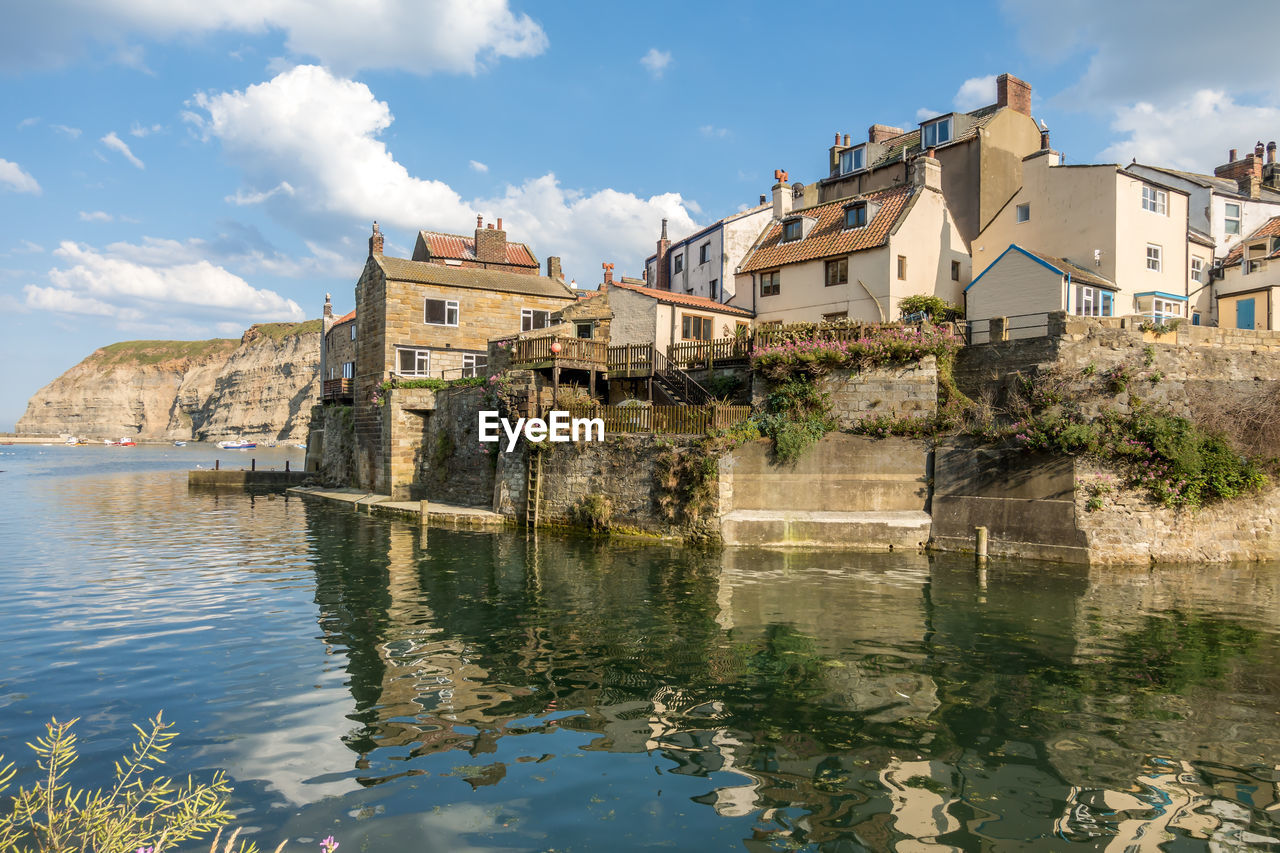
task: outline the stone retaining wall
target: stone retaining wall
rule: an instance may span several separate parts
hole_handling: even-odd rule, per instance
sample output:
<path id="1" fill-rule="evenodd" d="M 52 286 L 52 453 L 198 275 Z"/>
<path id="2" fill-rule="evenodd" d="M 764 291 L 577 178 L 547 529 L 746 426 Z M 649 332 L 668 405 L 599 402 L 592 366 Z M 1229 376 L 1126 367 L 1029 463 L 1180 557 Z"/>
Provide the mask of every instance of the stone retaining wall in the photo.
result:
<path id="1" fill-rule="evenodd" d="M 937 411 L 938 378 L 936 359 L 931 355 L 911 365 L 878 367 L 861 370 L 838 369 L 820 377 L 817 382 L 818 389 L 831 395 L 832 408 L 840 428 L 847 429 L 862 420 L 881 416 L 902 417 L 933 416 Z M 757 373 L 753 380 L 752 403 L 757 407 L 763 406 L 769 392 L 769 383 Z"/>

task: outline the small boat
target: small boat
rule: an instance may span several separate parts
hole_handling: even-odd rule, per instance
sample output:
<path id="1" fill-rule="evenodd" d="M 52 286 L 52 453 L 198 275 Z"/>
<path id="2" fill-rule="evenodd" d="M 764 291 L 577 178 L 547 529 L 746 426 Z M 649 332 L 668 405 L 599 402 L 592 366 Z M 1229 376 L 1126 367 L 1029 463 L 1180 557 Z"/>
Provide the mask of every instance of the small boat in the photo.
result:
<path id="1" fill-rule="evenodd" d="M 187 446 L 187 442 L 183 441 L 175 441 L 174 444 L 175 447 L 183 447 Z"/>
<path id="2" fill-rule="evenodd" d="M 252 442 L 236 440 L 225 440 L 217 443 L 217 447 L 221 449 L 249 449 L 257 447 L 256 443 Z"/>
<path id="3" fill-rule="evenodd" d="M 110 442 L 111 446 L 132 447 L 136 446 L 136 444 L 130 437 L 123 437 L 122 440 Z"/>

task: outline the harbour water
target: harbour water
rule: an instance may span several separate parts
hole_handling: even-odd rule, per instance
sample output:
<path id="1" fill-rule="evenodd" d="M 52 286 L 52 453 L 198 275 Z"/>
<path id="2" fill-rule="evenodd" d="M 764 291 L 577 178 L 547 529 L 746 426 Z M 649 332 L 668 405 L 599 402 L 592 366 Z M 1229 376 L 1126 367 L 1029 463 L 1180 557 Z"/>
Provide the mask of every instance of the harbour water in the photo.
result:
<path id="1" fill-rule="evenodd" d="M 209 448 L 0 447 L 0 751 L 20 764 L 19 782 L 35 779 L 27 747 L 50 717 L 80 717 L 80 784 L 103 784 L 137 723 L 161 710 L 181 731 L 168 769 L 205 775 L 225 768 L 235 786 L 233 809 L 260 846 L 304 850 L 330 834 L 348 851 L 631 850 L 1277 850 L 1280 840 L 1280 565 L 1194 566 L 1153 570 L 1093 570 L 997 561 L 980 577 L 968 559 L 901 554 L 704 551 L 662 544 L 431 529 L 295 498 L 188 491 L 184 471 L 197 464 L 248 465 L 248 455 Z M 301 450 L 256 450 L 259 467 L 301 461 Z"/>

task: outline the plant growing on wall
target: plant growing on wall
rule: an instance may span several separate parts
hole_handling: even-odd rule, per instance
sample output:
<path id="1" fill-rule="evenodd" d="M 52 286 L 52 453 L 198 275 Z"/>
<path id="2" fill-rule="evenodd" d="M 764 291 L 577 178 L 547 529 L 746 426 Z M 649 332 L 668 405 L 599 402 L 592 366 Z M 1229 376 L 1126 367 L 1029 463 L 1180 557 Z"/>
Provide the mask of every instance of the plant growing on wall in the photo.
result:
<path id="1" fill-rule="evenodd" d="M 608 532 L 610 528 L 613 514 L 612 502 L 609 497 L 601 494 L 588 494 L 579 499 L 571 508 L 569 514 L 572 521 L 576 524 L 594 532 Z"/>
<path id="2" fill-rule="evenodd" d="M 941 321 L 965 317 L 963 309 L 946 301 L 939 297 L 931 295 L 917 294 L 900 300 L 899 307 L 902 317 L 923 313 L 930 322 L 936 323 Z"/>

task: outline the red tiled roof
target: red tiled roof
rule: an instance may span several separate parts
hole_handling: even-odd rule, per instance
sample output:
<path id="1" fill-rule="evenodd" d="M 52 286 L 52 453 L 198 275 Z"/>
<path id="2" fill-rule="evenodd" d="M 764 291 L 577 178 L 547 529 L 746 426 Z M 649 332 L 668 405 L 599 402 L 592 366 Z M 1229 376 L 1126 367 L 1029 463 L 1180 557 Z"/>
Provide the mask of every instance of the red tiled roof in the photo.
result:
<path id="1" fill-rule="evenodd" d="M 475 247 L 475 240 L 464 236 L 422 231 L 420 237 L 427 245 L 432 257 L 472 261 L 476 260 Z M 539 265 L 526 244 L 514 242 L 506 242 L 506 263 L 517 266 L 538 267 Z"/>
<path id="2" fill-rule="evenodd" d="M 336 325 L 341 324 L 355 319 L 356 312 L 354 309 L 333 322 Z"/>
<path id="3" fill-rule="evenodd" d="M 782 223 L 776 222 L 766 231 L 740 270 L 744 273 L 768 269 L 783 265 L 846 254 L 883 245 L 891 230 L 902 214 L 913 192 L 913 185 L 906 184 L 793 212 L 788 217 L 795 215 L 817 219 L 803 239 L 782 243 Z M 859 200 L 881 204 L 869 223 L 861 228 L 845 230 L 844 225 L 844 209 Z"/>
<path id="4" fill-rule="evenodd" d="M 1254 240 L 1269 237 L 1280 236 L 1280 215 L 1271 218 L 1248 236 L 1240 241 L 1228 252 L 1223 261 L 1223 266 L 1230 266 L 1241 262 L 1245 245 Z M 1268 253 L 1268 257 L 1275 257 L 1280 254 L 1280 250 Z"/>
<path id="5" fill-rule="evenodd" d="M 708 298 L 704 297 L 647 287 L 622 283 L 614 280 L 610 286 L 641 294 L 655 299 L 659 302 L 749 317 L 755 316 L 749 310 L 720 303 Z"/>

